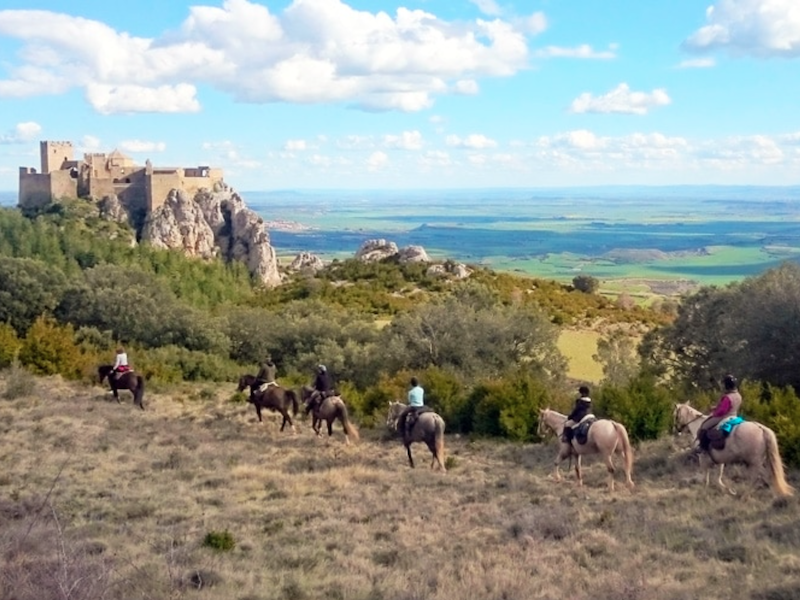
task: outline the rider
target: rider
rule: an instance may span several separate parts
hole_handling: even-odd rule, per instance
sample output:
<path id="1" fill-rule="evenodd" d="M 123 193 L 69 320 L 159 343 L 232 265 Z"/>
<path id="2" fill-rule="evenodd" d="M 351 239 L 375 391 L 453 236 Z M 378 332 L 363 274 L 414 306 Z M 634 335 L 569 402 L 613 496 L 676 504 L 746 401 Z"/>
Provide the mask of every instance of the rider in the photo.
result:
<path id="1" fill-rule="evenodd" d="M 277 386 L 276 379 L 276 366 L 269 354 L 261 365 L 256 377 L 256 379 L 251 389 L 253 393 L 263 385 L 270 386 L 272 385 Z"/>
<path id="2" fill-rule="evenodd" d="M 592 407 L 589 388 L 586 386 L 579 386 L 579 396 L 576 400 L 573 410 L 568 416 L 563 428 L 562 441 L 569 445 L 574 435 L 574 427 L 580 423 L 587 415 L 591 413 Z"/>
<path id="3" fill-rule="evenodd" d="M 115 360 L 112 369 L 112 374 L 117 377 L 122 374 L 132 370 L 128 362 L 127 354 L 123 346 L 121 345 L 116 349 Z"/>
<path id="4" fill-rule="evenodd" d="M 424 403 L 424 390 L 419 384 L 417 377 L 413 376 L 410 381 L 411 387 L 407 393 L 408 404 L 399 415 L 397 429 L 404 433 L 412 429 L 416 421 L 417 416 L 425 408 Z"/>
<path id="5" fill-rule="evenodd" d="M 307 406 L 306 413 L 316 409 L 327 397 L 334 394 L 334 387 L 332 377 L 324 364 L 318 364 L 313 387 L 313 391 L 309 399 Z"/>
<path id="6" fill-rule="evenodd" d="M 711 414 L 702 424 L 697 434 L 697 439 L 700 449 L 707 452 L 710 444 L 713 440 L 721 439 L 722 433 L 716 428 L 720 423 L 728 418 L 737 416 L 742 402 L 742 398 L 738 390 L 738 383 L 736 379 L 733 375 L 729 374 L 723 378 L 723 383 L 724 392 Z"/>

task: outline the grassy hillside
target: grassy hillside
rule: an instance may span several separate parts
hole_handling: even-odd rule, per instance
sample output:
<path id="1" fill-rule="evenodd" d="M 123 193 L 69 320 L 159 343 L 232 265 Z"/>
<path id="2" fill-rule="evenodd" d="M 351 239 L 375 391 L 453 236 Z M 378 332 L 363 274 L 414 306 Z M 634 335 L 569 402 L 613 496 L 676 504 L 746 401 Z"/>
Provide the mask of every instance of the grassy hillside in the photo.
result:
<path id="1" fill-rule="evenodd" d="M 679 445 L 668 438 L 637 448 L 633 494 L 623 488 L 611 496 L 605 488 L 605 468 L 587 460 L 586 487 L 579 491 L 570 480 L 558 485 L 547 478 L 555 448 L 553 444 L 521 445 L 448 437 L 448 473 L 428 471 L 426 450 L 414 447 L 420 468 L 409 470 L 401 444 L 378 431 L 362 430 L 362 441 L 347 448 L 338 429 L 333 438 L 315 439 L 307 422 L 299 422 L 297 435 L 278 433 L 278 423 L 272 415 L 259 425 L 250 406 L 228 402 L 232 386 L 195 385 L 149 396 L 147 412 L 110 402 L 105 389 L 80 387 L 55 377 L 38 379 L 27 395 L 0 403 L 0 598 L 142 599 L 146 598 L 312 599 L 521 599 L 544 598 L 606 599 L 795 598 L 800 594 L 798 499 L 776 500 L 763 488 L 751 488 L 730 469 L 736 487 L 744 494 L 735 498 L 702 487 Z M 800 473 L 790 470 L 789 479 L 797 486 Z M 0 398 L 8 383 L 0 374 Z"/>
<path id="2" fill-rule="evenodd" d="M 602 365 L 595 361 L 593 357 L 597 351 L 597 344 L 601 334 L 593 329 L 568 329 L 564 328 L 560 332 L 557 344 L 559 349 L 568 361 L 567 374 L 570 378 L 582 381 L 597 383 L 603 378 Z"/>

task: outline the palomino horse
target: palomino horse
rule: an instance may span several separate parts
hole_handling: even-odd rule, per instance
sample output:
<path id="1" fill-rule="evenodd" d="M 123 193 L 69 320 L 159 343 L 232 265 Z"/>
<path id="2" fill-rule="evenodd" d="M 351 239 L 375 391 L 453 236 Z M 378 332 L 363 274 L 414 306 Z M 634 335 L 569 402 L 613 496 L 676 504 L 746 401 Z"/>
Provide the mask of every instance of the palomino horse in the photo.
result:
<path id="1" fill-rule="evenodd" d="M 407 451 L 410 467 L 415 467 L 411 451 L 411 444 L 415 442 L 425 442 L 432 454 L 431 469 L 438 463 L 442 471 L 446 473 L 445 460 L 444 441 L 445 423 L 441 416 L 431 410 L 419 414 L 410 432 L 406 431 L 401 432 L 404 445 Z M 398 427 L 398 420 L 406 405 L 399 402 L 389 402 L 389 409 L 386 424 L 388 428 L 396 431 Z"/>
<path id="2" fill-rule="evenodd" d="M 720 467 L 717 482 L 722 489 L 735 495 L 734 491 L 722 481 L 725 464 L 742 463 L 747 466 L 750 476 L 754 481 L 760 475 L 765 462 L 769 473 L 769 485 L 778 496 L 787 496 L 793 494 L 793 489 L 786 481 L 776 437 L 773 431 L 764 425 L 751 421 L 745 421 L 734 428 L 726 439 L 724 448 L 720 450 L 713 448 L 700 454 L 700 465 L 706 469 L 706 486 L 709 485 L 711 467 L 717 463 Z M 673 414 L 674 428 L 676 432 L 688 431 L 694 440 L 701 425 L 708 416 L 686 403 L 676 403 Z"/>
<path id="3" fill-rule="evenodd" d="M 293 416 L 298 414 L 298 401 L 297 394 L 294 390 L 275 385 L 271 385 L 262 391 L 252 388 L 255 381 L 255 376 L 247 374 L 240 377 L 237 391 L 242 392 L 246 387 L 251 386 L 251 393 L 247 401 L 255 405 L 259 422 L 262 422 L 262 409 L 267 409 L 278 412 L 284 417 L 279 431 L 283 431 L 287 423 L 294 432 L 296 430 L 289 412 L 291 406 Z"/>
<path id="4" fill-rule="evenodd" d="M 134 403 L 144 410 L 143 401 L 145 382 L 144 378 L 131 370 L 120 374 L 118 376 L 113 373 L 113 365 L 106 364 L 98 367 L 98 376 L 100 384 L 107 378 L 112 392 L 115 399 L 120 403 L 118 390 L 125 389 L 131 391 L 133 395 Z"/>
<path id="5" fill-rule="evenodd" d="M 627 431 L 622 424 L 608 419 L 598 419 L 589 427 L 587 440 L 585 444 L 580 444 L 574 437 L 570 445 L 562 442 L 555 463 L 554 476 L 557 482 L 561 480 L 559 466 L 562 461 L 571 455 L 576 455 L 575 468 L 579 486 L 583 486 L 581 464 L 581 455 L 598 454 L 603 456 L 609 475 L 609 490 L 614 491 L 615 484 L 614 479 L 615 468 L 613 462 L 613 455 L 620 452 L 624 457 L 623 467 L 625 475 L 626 485 L 631 489 L 635 486 L 631 476 L 633 467 L 633 454 Z M 542 438 L 548 428 L 554 432 L 560 440 L 568 416 L 547 408 L 539 410 L 538 435 Z"/>
<path id="6" fill-rule="evenodd" d="M 322 402 L 312 409 L 309 402 L 314 389 L 307 387 L 301 388 L 302 401 L 307 405 L 307 412 L 312 411 L 312 427 L 318 436 L 322 436 L 320 431 L 323 420 L 327 422 L 328 435 L 332 436 L 332 424 L 338 418 L 343 428 L 345 435 L 346 444 L 350 444 L 350 436 L 355 440 L 359 440 L 359 433 L 355 426 L 349 418 L 347 408 L 343 399 L 339 396 L 331 396 L 324 398 Z"/>

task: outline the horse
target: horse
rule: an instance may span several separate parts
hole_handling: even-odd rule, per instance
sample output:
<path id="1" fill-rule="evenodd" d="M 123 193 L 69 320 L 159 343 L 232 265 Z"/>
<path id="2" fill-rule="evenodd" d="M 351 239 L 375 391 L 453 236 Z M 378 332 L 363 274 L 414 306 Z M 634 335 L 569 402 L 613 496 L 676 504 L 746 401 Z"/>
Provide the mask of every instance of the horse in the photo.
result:
<path id="1" fill-rule="evenodd" d="M 329 396 L 323 399 L 324 400 L 313 408 L 310 407 L 309 402 L 314 389 L 306 386 L 301 389 L 301 396 L 302 400 L 306 405 L 308 411 L 312 412 L 312 427 L 317 436 L 321 436 L 321 427 L 323 419 L 327 423 L 328 435 L 332 436 L 332 424 L 338 418 L 343 428 L 346 444 L 350 444 L 351 437 L 355 440 L 359 440 L 359 434 L 357 429 L 349 418 L 347 408 L 343 399 L 339 396 Z"/>
<path id="2" fill-rule="evenodd" d="M 720 450 L 712 447 L 708 451 L 700 453 L 700 465 L 706 469 L 706 486 L 709 485 L 711 467 L 715 464 L 720 466 L 717 483 L 721 489 L 735 496 L 735 491 L 722 481 L 725 464 L 742 463 L 747 466 L 749 476 L 754 481 L 759 476 L 765 463 L 769 474 L 768 483 L 775 494 L 779 496 L 792 496 L 793 488 L 787 483 L 775 433 L 766 426 L 754 421 L 745 421 L 735 427 L 726 439 L 724 448 Z M 687 430 L 695 441 L 701 425 L 708 416 L 686 403 L 676 403 L 673 413 L 673 428 L 677 434 Z"/>
<path id="3" fill-rule="evenodd" d="M 411 451 L 411 444 L 415 442 L 425 442 L 432 454 L 431 468 L 434 468 L 437 463 L 442 471 L 446 473 L 444 444 L 445 422 L 441 416 L 431 410 L 419 413 L 411 431 L 401 431 L 404 446 L 407 452 L 410 468 L 415 467 Z M 403 403 L 390 401 L 386 424 L 389 429 L 397 431 L 399 417 L 406 407 Z"/>
<path id="4" fill-rule="evenodd" d="M 599 454 L 603 456 L 609 476 L 608 482 L 609 491 L 613 492 L 615 487 L 614 474 L 616 470 L 613 461 L 614 453 L 620 453 L 623 457 L 623 467 L 626 484 L 631 491 L 635 487 L 632 479 L 633 459 L 633 453 L 626 428 L 620 423 L 607 419 L 598 419 L 589 428 L 586 443 L 580 444 L 574 436 L 569 446 L 562 442 L 555 463 L 554 477 L 556 481 L 561 481 L 559 466 L 562 461 L 572 455 L 576 456 L 575 469 L 579 487 L 583 485 L 581 463 L 582 455 Z M 568 416 L 547 408 L 539 410 L 538 428 L 537 432 L 540 437 L 544 437 L 547 429 L 552 430 L 560 439 Z"/>
<path id="5" fill-rule="evenodd" d="M 250 374 L 244 374 L 239 380 L 237 391 L 242 392 L 246 387 L 250 386 L 251 392 L 247 402 L 254 404 L 259 422 L 263 422 L 261 410 L 265 408 L 279 413 L 284 417 L 279 431 L 283 431 L 287 424 L 295 431 L 294 423 L 289 413 L 290 406 L 293 415 L 297 416 L 298 408 L 298 399 L 297 394 L 294 390 L 275 385 L 271 385 L 264 390 L 252 389 L 257 377 Z"/>
<path id="6" fill-rule="evenodd" d="M 144 410 L 143 399 L 145 384 L 145 380 L 143 376 L 136 374 L 133 370 L 127 371 L 118 375 L 114 373 L 113 365 L 105 364 L 98 367 L 98 375 L 99 383 L 102 383 L 104 379 L 108 379 L 109 384 L 114 397 L 118 403 L 121 403 L 118 392 L 118 390 L 125 389 L 129 390 L 133 395 L 134 403 Z"/>

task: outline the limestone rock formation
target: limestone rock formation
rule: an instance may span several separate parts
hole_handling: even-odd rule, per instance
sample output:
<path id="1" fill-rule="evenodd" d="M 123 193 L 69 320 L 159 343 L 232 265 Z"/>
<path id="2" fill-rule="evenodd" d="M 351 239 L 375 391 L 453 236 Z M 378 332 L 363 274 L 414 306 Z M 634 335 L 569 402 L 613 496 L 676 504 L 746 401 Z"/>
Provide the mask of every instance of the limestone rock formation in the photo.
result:
<path id="1" fill-rule="evenodd" d="M 315 273 L 324 268 L 324 264 L 321 258 L 309 252 L 300 252 L 293 260 L 289 267 L 289 269 L 296 271 L 301 271 Z"/>
<path id="2" fill-rule="evenodd" d="M 448 262 L 431 265 L 427 270 L 427 275 L 443 277 L 451 276 L 457 279 L 464 279 L 469 277 L 472 272 L 467 266 L 461 263 L 453 263 L 446 261 Z"/>
<path id="3" fill-rule="evenodd" d="M 431 262 L 423 246 L 415 245 L 411 245 L 403 248 L 398 251 L 399 263 Z"/>
<path id="4" fill-rule="evenodd" d="M 355 254 L 355 258 L 363 262 L 377 262 L 386 258 L 392 257 L 398 254 L 398 248 L 395 243 L 384 239 L 372 239 L 364 242 Z"/>
<path id="5" fill-rule="evenodd" d="M 231 189 L 221 187 L 212 191 L 202 190 L 192 198 L 182 190 L 172 190 L 164 204 L 147 216 L 140 238 L 158 247 L 184 250 L 188 255 L 206 258 L 219 256 L 229 261 L 234 260 L 244 262 L 251 273 L 266 286 L 273 287 L 281 283 L 276 254 L 270 243 L 269 235 L 262 218 L 246 207 L 242 198 Z"/>
<path id="6" fill-rule="evenodd" d="M 110 221 L 114 221 L 120 223 L 127 223 L 129 220 L 129 216 L 126 210 L 115 193 L 110 195 L 106 196 L 97 204 L 100 211 L 100 217 L 105 220 Z"/>

